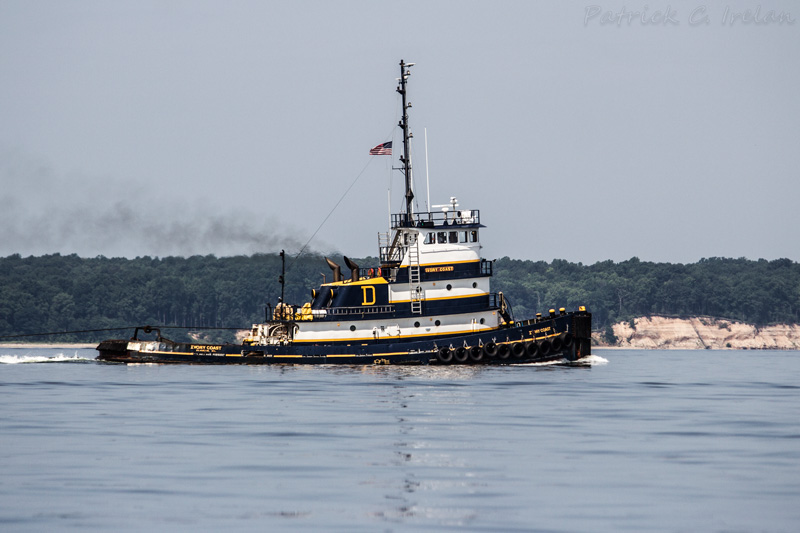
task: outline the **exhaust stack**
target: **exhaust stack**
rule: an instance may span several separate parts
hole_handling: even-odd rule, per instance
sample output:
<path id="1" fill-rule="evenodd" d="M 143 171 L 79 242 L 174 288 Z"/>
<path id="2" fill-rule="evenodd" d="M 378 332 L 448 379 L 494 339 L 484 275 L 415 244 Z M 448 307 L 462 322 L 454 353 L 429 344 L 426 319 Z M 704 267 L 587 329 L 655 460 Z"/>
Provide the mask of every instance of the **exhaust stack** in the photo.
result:
<path id="1" fill-rule="evenodd" d="M 338 282 L 342 281 L 341 267 L 337 264 L 331 260 L 329 258 L 325 257 L 326 262 L 333 272 L 334 282 Z"/>
<path id="2" fill-rule="evenodd" d="M 347 267 L 351 269 L 351 281 L 355 282 L 359 281 L 359 266 L 354 262 L 345 256 L 344 255 L 344 260 L 347 266 Z"/>

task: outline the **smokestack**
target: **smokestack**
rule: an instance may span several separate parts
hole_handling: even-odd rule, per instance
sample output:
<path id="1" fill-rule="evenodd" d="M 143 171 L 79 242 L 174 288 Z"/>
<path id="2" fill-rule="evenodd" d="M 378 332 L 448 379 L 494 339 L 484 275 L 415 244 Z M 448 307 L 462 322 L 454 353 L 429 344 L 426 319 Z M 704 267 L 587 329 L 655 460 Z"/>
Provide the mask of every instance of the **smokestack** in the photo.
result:
<path id="1" fill-rule="evenodd" d="M 345 256 L 344 255 L 344 260 L 346 264 L 351 270 L 351 281 L 355 282 L 359 280 L 359 266 L 354 262 Z"/>
<path id="2" fill-rule="evenodd" d="M 331 260 L 329 258 L 325 257 L 326 262 L 333 272 L 334 282 L 338 282 L 342 281 L 341 267 L 337 264 Z"/>

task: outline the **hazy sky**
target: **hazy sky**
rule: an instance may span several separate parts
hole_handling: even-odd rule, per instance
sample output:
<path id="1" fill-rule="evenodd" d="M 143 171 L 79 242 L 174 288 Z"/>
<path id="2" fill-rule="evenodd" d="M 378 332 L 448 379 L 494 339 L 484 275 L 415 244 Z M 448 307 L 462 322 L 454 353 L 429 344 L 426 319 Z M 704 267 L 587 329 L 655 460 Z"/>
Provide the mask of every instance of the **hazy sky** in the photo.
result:
<path id="1" fill-rule="evenodd" d="M 0 255 L 52 253 L 113 256 L 217 254 L 298 251 L 355 182 L 309 247 L 356 257 L 377 254 L 377 232 L 387 230 L 387 188 L 393 183 L 392 212 L 400 211 L 403 177 L 391 169 L 393 158 L 368 156 L 369 148 L 392 138 L 399 144 L 399 97 L 395 91 L 399 59 L 416 62 L 409 86 L 417 198 L 426 209 L 424 131 L 427 127 L 431 201 L 439 205 L 456 195 L 461 207 L 482 210 L 484 256 L 593 262 L 609 259 L 690 262 L 713 256 L 800 260 L 800 4 L 788 1 L 463 2 L 151 1 L 0 1 Z"/>

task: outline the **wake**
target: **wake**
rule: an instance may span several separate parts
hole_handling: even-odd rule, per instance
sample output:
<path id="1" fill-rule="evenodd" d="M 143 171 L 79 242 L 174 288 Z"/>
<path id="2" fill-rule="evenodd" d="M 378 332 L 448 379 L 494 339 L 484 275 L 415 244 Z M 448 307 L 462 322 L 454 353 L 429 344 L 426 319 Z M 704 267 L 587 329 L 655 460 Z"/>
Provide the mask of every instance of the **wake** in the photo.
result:
<path id="1" fill-rule="evenodd" d="M 61 353 L 48 356 L 40 355 L 16 355 L 0 354 L 0 364 L 18 364 L 41 363 L 61 363 L 84 362 L 93 362 L 94 359 L 83 357 L 79 355 L 76 351 L 74 355 L 68 355 Z"/>

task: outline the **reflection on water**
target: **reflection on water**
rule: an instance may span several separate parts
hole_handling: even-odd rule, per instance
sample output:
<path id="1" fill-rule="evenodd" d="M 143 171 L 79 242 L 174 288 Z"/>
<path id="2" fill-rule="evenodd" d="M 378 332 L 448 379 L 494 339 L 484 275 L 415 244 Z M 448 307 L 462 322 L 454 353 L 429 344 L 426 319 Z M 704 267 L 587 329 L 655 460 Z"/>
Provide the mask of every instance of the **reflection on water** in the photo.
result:
<path id="1" fill-rule="evenodd" d="M 411 378 L 426 381 L 458 381 L 474 379 L 478 377 L 490 367 L 483 365 L 424 366 L 412 365 L 401 365 L 397 366 L 387 365 L 373 365 L 371 366 L 348 367 L 346 368 L 367 375 L 376 376 L 400 381 Z M 335 368 L 335 371 L 343 371 L 346 369 Z M 335 367 L 327 367 L 333 369 Z"/>
<path id="2" fill-rule="evenodd" d="M 434 372 L 426 372 L 420 367 L 371 367 L 368 373 L 380 378 L 388 378 L 392 383 L 390 388 L 382 390 L 379 394 L 387 412 L 391 412 L 394 422 L 391 437 L 391 446 L 384 451 L 381 460 L 370 466 L 386 472 L 380 475 L 383 481 L 377 488 L 383 494 L 384 504 L 370 512 L 374 518 L 392 523 L 399 523 L 421 519 L 438 519 L 453 524 L 463 524 L 475 511 L 454 505 L 445 511 L 420 505 L 435 492 L 452 490 L 457 485 L 464 485 L 461 481 L 446 481 L 446 472 L 463 467 L 453 453 L 436 450 L 441 447 L 431 438 L 427 426 L 437 423 L 438 416 L 424 407 L 432 402 L 439 404 L 468 402 L 469 395 L 458 388 L 449 387 L 445 392 L 420 390 L 419 383 L 451 381 L 459 382 L 478 378 L 485 369 L 478 367 L 452 367 L 436 368 Z M 375 471 L 371 469 L 364 472 L 372 477 Z M 361 483 L 370 483 L 365 479 Z"/>

